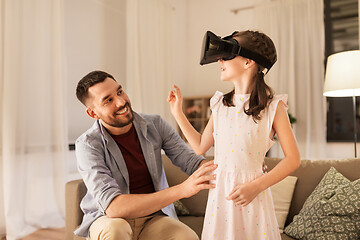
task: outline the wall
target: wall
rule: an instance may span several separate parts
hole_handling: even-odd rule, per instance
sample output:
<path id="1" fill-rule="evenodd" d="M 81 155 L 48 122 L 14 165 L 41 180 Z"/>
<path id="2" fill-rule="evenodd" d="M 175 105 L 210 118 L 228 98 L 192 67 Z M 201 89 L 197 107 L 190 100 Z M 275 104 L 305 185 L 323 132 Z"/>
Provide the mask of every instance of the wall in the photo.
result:
<path id="1" fill-rule="evenodd" d="M 76 139 L 94 123 L 94 120 L 87 116 L 85 112 L 85 108 L 77 99 L 75 93 L 76 85 L 81 78 L 91 71 L 96 70 L 102 70 L 110 73 L 126 88 L 125 75 L 125 50 L 126 44 L 125 37 L 125 11 L 126 9 L 125 0 L 108 0 L 104 1 L 96 0 L 79 0 L 75 1 L 69 0 L 65 0 L 65 43 L 67 66 L 67 75 L 68 111 L 67 111 L 69 143 L 74 143 Z M 76 159 L 74 151 L 68 152 L 67 167 L 69 169 L 68 180 L 79 178 L 76 166 Z"/>
<path id="2" fill-rule="evenodd" d="M 188 33 L 188 27 L 189 23 L 188 18 L 188 6 L 186 0 L 171 0 L 172 10 L 172 37 L 173 41 L 171 65 L 172 66 L 173 78 L 169 80 L 174 84 L 175 84 L 183 88 L 185 85 L 187 77 L 187 61 L 188 53 L 187 49 L 189 44 L 187 39 Z"/>
<path id="3" fill-rule="evenodd" d="M 187 0 L 179 1 L 173 0 L 171 3 L 173 7 L 173 70 L 174 76 L 172 81 L 180 87 L 184 97 L 201 96 L 212 96 L 217 90 L 226 92 L 233 88 L 231 83 L 225 83 L 220 81 L 220 69 L 217 63 L 210 64 L 202 66 L 199 64 L 200 60 L 200 54 L 204 33 L 209 30 L 221 36 L 229 35 L 235 30 L 239 30 L 253 28 L 253 17 L 251 8 L 242 11 L 235 14 L 230 11 L 231 9 L 246 8 L 250 5 L 245 1 L 229 0 L 220 1 L 214 0 L 199 0 L 195 1 Z M 213 148 L 210 148 L 206 155 L 213 155 Z M 173 127 L 177 128 L 176 122 L 169 120 Z M 254 0 L 249 4 L 255 4 L 263 0 Z"/>
<path id="4" fill-rule="evenodd" d="M 203 0 L 191 1 L 186 1 L 187 7 L 187 16 L 186 23 L 187 27 L 186 52 L 186 67 L 183 71 L 186 73 L 185 78 L 186 79 L 183 88 L 183 95 L 188 96 L 213 95 L 216 90 L 227 91 L 231 89 L 232 85 L 228 83 L 223 83 L 219 81 L 220 69 L 217 63 L 202 66 L 199 64 L 200 58 L 200 53 L 203 37 L 206 31 L 209 30 L 220 36 L 225 36 L 230 34 L 235 30 L 252 29 L 254 20 L 251 8 L 247 10 L 243 10 L 235 14 L 229 10 L 246 7 L 250 5 L 245 1 L 225 0 L 227 1 Z M 251 4 L 255 4 L 261 0 L 251 1 Z M 177 43 L 178 38 L 173 41 Z"/>
<path id="5" fill-rule="evenodd" d="M 77 99 L 75 95 L 75 91 L 77 83 L 81 78 L 91 71 L 96 70 L 103 70 L 110 73 L 125 86 L 125 49 L 126 45 L 125 38 L 125 11 L 126 9 L 125 0 L 108 0 L 104 1 L 96 0 L 79 0 L 75 1 L 69 0 L 65 0 L 65 46 L 67 58 L 68 108 L 68 118 L 69 140 L 71 144 L 85 131 L 93 124 L 94 120 L 87 116 L 85 112 L 85 108 Z"/>
<path id="6" fill-rule="evenodd" d="M 75 96 L 75 88 L 79 79 L 89 72 L 95 69 L 102 69 L 111 73 L 126 86 L 125 77 L 125 50 L 126 44 L 124 36 L 126 32 L 125 23 L 125 0 L 118 1 L 114 0 L 101 1 L 97 0 L 79 0 L 75 1 L 65 0 L 65 13 L 66 19 L 65 26 L 66 40 L 68 96 L 68 104 L 69 140 L 71 144 L 76 138 L 93 124 L 93 120 L 84 113 L 85 109 L 78 101 Z M 173 7 L 173 16 L 172 20 L 173 28 L 173 52 L 172 63 L 174 76 L 170 81 L 180 86 L 185 96 L 195 96 L 204 95 L 211 96 L 217 90 L 225 92 L 232 88 L 231 84 L 220 82 L 219 77 L 220 70 L 217 63 L 201 66 L 199 65 L 201 44 L 204 33 L 210 30 L 221 36 L 231 34 L 233 30 L 254 29 L 253 11 L 249 4 L 253 5 L 262 1 L 260 0 L 249 2 L 245 1 L 227 0 L 222 1 L 212 0 L 199 0 L 195 1 L 187 0 L 170 0 Z M 329 157 L 336 157 L 340 151 L 346 157 L 353 157 L 353 143 L 332 143 L 327 145 Z M 239 8 L 245 8 L 236 14 L 229 10 Z"/>
<path id="7" fill-rule="evenodd" d="M 230 34 L 235 30 L 241 30 L 250 29 L 257 30 L 254 26 L 253 8 L 250 6 L 255 6 L 264 0 L 248 1 L 224 0 L 225 1 L 209 0 L 199 0 L 195 1 L 187 0 L 181 1 L 173 2 L 175 14 L 174 15 L 174 29 L 181 29 L 179 32 L 180 36 L 174 38 L 174 49 L 178 49 L 179 57 L 173 59 L 174 65 L 178 67 L 176 70 L 179 75 L 174 77 L 174 81 L 180 85 L 184 96 L 212 96 L 216 90 L 226 92 L 232 88 L 232 84 L 224 83 L 219 80 L 220 70 L 217 63 L 200 66 L 200 50 L 203 37 L 206 31 L 209 30 L 221 36 L 225 36 Z M 327 143 L 326 148 L 327 158 L 349 158 L 354 157 L 354 143 Z M 243 9 L 236 14 L 231 11 L 233 9 L 239 9 Z M 176 13 L 180 8 L 184 15 Z M 181 51 L 180 46 L 187 50 Z M 358 157 L 360 152 L 358 143 Z M 186 30 L 182 29 L 185 23 Z"/>

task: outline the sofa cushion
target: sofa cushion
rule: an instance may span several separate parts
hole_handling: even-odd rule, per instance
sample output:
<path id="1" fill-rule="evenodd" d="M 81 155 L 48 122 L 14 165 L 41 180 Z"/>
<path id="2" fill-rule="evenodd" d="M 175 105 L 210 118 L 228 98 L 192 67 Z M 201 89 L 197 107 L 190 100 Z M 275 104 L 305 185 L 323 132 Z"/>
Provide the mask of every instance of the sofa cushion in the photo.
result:
<path id="1" fill-rule="evenodd" d="M 199 239 L 201 239 L 202 228 L 203 228 L 204 217 L 188 216 L 179 216 L 179 220 L 190 227 L 190 228 L 194 230 L 197 235 L 199 236 Z"/>
<path id="2" fill-rule="evenodd" d="M 186 216 L 190 215 L 190 212 L 189 211 L 183 203 L 179 200 L 173 203 L 175 208 L 176 214 L 177 212 L 177 216 Z"/>
<path id="3" fill-rule="evenodd" d="M 297 179 L 297 177 L 291 176 L 287 176 L 286 178 L 274 185 L 270 187 L 272 195 L 274 204 L 275 212 L 279 227 L 281 233 L 283 231 L 286 220 L 288 215 L 291 202 L 293 195 L 294 190 Z"/>
<path id="4" fill-rule="evenodd" d="M 332 166 L 304 203 L 303 207 L 297 216 L 295 216 L 293 222 L 288 225 L 285 229 L 285 233 L 297 239 L 358 239 L 360 236 L 360 179 L 356 180 L 352 182 L 346 178 L 334 168 Z"/>
<path id="5" fill-rule="evenodd" d="M 330 159 L 318 160 L 310 160 L 302 159 L 300 167 L 290 174 L 297 177 L 297 181 L 292 200 L 288 216 L 285 225 L 286 226 L 292 222 L 295 215 L 299 214 L 299 213 L 308 197 L 319 183 L 328 170 L 332 167 L 336 168 L 340 172 L 348 179 L 351 181 L 353 181 L 360 178 L 360 159 L 350 158 L 352 159 L 336 159 L 328 160 Z M 269 171 L 275 167 L 282 159 L 278 158 L 266 158 L 265 161 Z"/>

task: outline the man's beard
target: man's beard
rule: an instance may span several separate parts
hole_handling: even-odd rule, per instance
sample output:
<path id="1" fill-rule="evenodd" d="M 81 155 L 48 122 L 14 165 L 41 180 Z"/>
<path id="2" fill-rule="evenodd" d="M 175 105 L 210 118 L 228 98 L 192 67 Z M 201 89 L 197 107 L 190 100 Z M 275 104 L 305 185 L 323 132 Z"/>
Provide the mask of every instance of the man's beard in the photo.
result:
<path id="1" fill-rule="evenodd" d="M 124 115 L 125 120 L 122 120 L 116 119 L 116 114 L 114 114 L 115 118 L 111 122 L 103 121 L 110 126 L 119 128 L 124 127 L 132 123 L 134 118 L 133 110 L 132 109 L 129 103 L 126 103 L 124 107 L 118 110 L 117 112 L 122 109 L 126 107 L 128 108 L 130 113 L 128 113 L 125 117 Z"/>

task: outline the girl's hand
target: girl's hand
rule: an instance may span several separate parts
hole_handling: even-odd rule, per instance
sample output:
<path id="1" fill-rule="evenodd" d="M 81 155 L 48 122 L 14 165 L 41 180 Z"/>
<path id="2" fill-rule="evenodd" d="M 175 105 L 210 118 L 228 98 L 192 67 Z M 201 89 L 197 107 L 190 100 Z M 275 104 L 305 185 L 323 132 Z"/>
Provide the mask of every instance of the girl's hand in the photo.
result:
<path id="1" fill-rule="evenodd" d="M 248 204 L 252 202 L 252 201 L 260 192 L 254 182 L 248 182 L 250 183 L 241 184 L 235 187 L 233 190 L 226 199 L 229 200 L 233 200 L 236 205 L 240 205 L 243 207 L 247 206 Z"/>
<path id="2" fill-rule="evenodd" d="M 174 90 L 171 90 L 169 93 L 167 101 L 170 103 L 170 109 L 173 116 L 177 116 L 178 114 L 182 113 L 182 108 L 183 98 L 179 87 L 175 85 L 173 85 Z"/>

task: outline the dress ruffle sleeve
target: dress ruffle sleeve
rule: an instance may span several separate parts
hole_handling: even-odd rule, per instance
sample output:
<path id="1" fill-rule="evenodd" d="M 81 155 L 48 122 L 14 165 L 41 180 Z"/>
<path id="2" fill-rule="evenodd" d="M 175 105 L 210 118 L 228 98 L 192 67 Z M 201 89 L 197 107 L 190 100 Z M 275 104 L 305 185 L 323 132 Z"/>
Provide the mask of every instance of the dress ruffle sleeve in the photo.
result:
<path id="1" fill-rule="evenodd" d="M 210 102 L 210 107 L 212 111 L 219 103 L 221 103 L 222 98 L 223 100 L 223 96 L 224 94 L 222 92 L 218 91 L 216 91 L 214 95 L 211 97 Z"/>
<path id="2" fill-rule="evenodd" d="M 269 106 L 269 130 L 271 130 L 275 116 L 278 104 L 281 100 L 284 104 L 286 112 L 288 109 L 287 103 L 288 97 L 288 95 L 286 94 L 278 94 L 280 95 L 275 95 L 272 100 Z"/>

